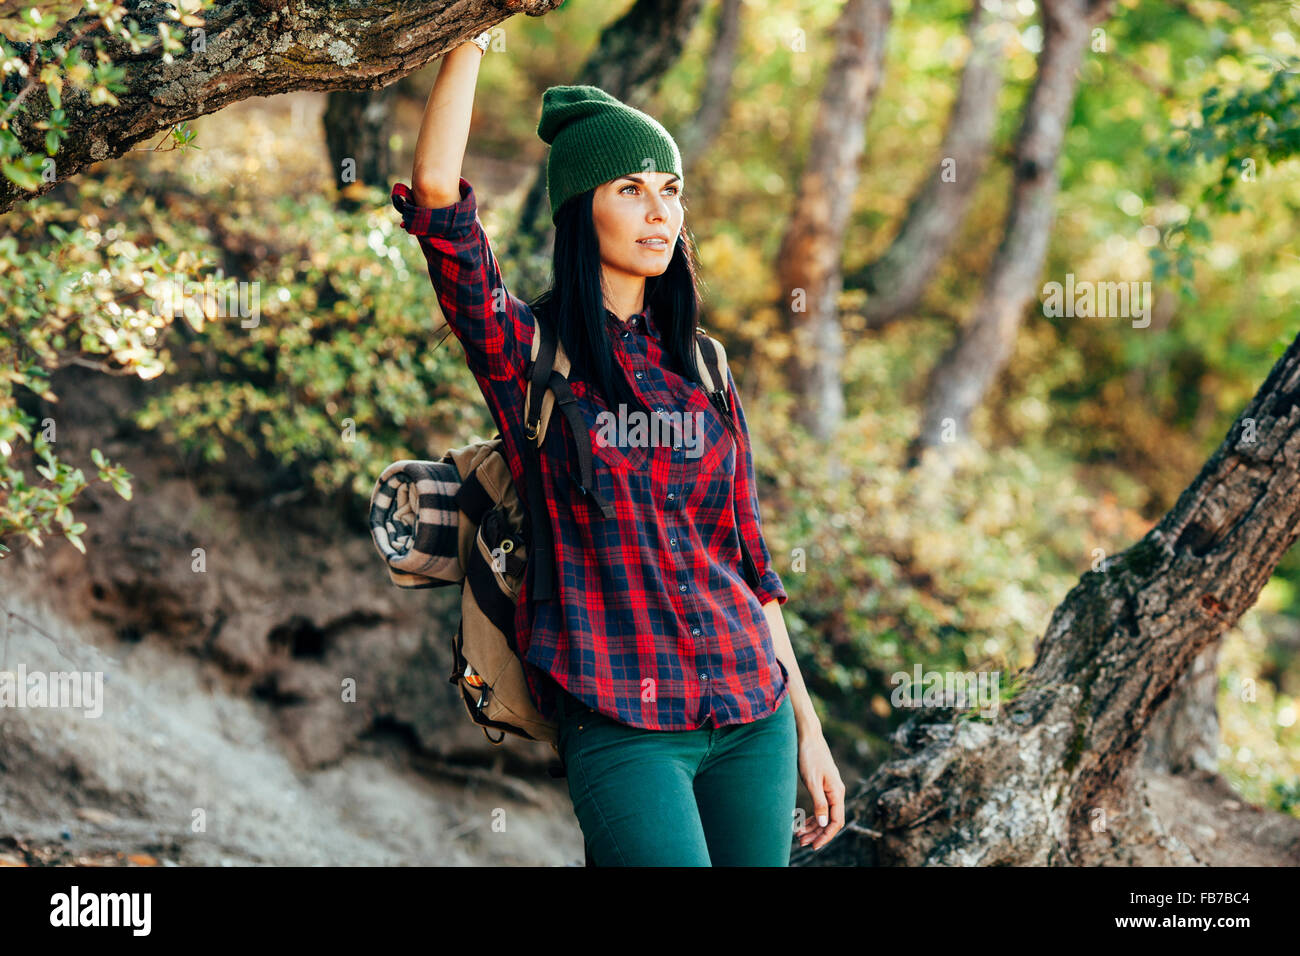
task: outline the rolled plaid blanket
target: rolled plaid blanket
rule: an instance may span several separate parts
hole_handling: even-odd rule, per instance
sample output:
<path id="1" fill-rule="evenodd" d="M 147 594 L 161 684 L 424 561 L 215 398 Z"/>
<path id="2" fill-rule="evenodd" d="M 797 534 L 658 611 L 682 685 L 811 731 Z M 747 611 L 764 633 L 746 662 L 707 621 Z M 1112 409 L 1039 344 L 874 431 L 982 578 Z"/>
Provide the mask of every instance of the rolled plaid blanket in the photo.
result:
<path id="1" fill-rule="evenodd" d="M 465 577 L 459 554 L 459 533 L 461 514 L 454 497 L 463 482 L 455 464 L 449 461 L 399 460 L 389 465 L 380 476 L 372 493 L 369 521 L 373 540 L 386 563 L 392 583 L 404 588 L 430 588 L 459 583 Z"/>

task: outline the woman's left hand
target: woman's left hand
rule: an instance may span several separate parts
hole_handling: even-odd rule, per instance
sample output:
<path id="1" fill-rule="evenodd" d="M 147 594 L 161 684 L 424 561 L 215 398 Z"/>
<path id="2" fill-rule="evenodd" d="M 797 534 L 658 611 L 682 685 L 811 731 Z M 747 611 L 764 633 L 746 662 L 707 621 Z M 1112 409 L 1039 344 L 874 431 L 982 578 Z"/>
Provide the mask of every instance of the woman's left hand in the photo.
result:
<path id="1" fill-rule="evenodd" d="M 799 741 L 798 758 L 800 776 L 813 801 L 815 818 L 810 818 L 797 832 L 802 847 L 812 842 L 814 850 L 820 850 L 844 825 L 845 789 L 823 734 L 818 730 L 802 736 Z"/>

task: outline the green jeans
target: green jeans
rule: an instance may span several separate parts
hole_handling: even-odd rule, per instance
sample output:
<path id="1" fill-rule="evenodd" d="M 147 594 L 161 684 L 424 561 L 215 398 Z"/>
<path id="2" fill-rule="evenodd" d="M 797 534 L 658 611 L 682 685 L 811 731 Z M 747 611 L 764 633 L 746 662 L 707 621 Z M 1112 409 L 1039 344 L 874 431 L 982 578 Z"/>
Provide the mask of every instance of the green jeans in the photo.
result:
<path id="1" fill-rule="evenodd" d="M 798 780 L 796 726 L 789 694 L 773 714 L 747 724 L 716 727 L 711 723 L 692 731 L 654 731 L 628 726 L 595 711 L 557 685 L 560 714 L 557 746 L 565 765 L 570 795 L 585 840 L 589 864 L 601 866 L 789 866 Z"/>

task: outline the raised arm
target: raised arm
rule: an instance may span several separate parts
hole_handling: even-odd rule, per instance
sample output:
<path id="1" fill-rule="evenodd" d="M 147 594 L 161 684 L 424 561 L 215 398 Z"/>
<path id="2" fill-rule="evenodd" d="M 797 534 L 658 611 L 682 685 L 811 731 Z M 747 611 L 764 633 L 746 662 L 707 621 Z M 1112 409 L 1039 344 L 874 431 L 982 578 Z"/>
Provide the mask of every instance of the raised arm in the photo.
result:
<path id="1" fill-rule="evenodd" d="M 471 119 L 474 94 L 482 56 L 481 48 L 467 40 L 443 55 L 439 72 L 428 99 L 416 143 L 411 185 L 415 203 L 420 206 L 435 208 L 449 205 L 461 199 L 459 185 Z"/>
<path id="2" fill-rule="evenodd" d="M 427 103 L 417 140 L 411 187 L 399 182 L 392 189 L 392 202 L 402 216 L 402 228 L 419 239 L 442 311 L 466 353 L 467 363 L 479 382 L 522 380 L 525 350 L 532 342 L 532 317 L 527 305 L 508 293 L 477 212 L 477 200 L 471 185 L 461 176 L 481 52 L 473 42 L 467 42 L 446 53 Z"/>

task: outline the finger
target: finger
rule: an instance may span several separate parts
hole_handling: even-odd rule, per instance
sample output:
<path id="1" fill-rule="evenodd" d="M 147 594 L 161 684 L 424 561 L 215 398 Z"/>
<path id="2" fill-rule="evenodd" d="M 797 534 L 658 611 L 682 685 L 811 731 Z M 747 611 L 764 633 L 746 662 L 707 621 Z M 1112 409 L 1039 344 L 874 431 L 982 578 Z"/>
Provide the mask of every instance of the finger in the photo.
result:
<path id="1" fill-rule="evenodd" d="M 810 834 L 817 834 L 822 828 L 815 819 L 810 817 L 804 822 L 796 832 L 800 837 Z"/>
<path id="2" fill-rule="evenodd" d="M 801 782 L 811 797 L 816 801 L 821 791 L 820 786 L 821 780 L 820 775 L 810 773 L 801 776 Z M 817 824 L 816 817 L 818 811 L 815 803 L 813 816 L 807 817 L 799 829 L 798 833 L 804 833 Z"/>
<path id="3" fill-rule="evenodd" d="M 824 780 L 823 786 L 829 812 L 824 819 L 819 819 L 821 826 L 820 831 L 814 839 L 813 849 L 818 850 L 825 846 L 842 827 L 844 820 L 844 802 L 843 797 L 844 789 L 842 784 L 837 778 L 833 778 L 828 773 Z"/>
<path id="4" fill-rule="evenodd" d="M 830 796 L 831 806 L 831 819 L 838 827 L 842 827 L 845 821 L 845 801 L 846 789 L 841 781 L 835 780 Z"/>
<path id="5" fill-rule="evenodd" d="M 815 786 L 809 788 L 814 800 L 814 812 L 818 825 L 824 828 L 829 824 L 829 812 L 826 791 L 827 782 L 823 774 L 815 779 Z"/>
<path id="6" fill-rule="evenodd" d="M 816 820 L 810 817 L 799 830 L 797 834 L 801 840 L 801 842 L 805 845 L 822 832 L 824 828 L 818 824 Z"/>
<path id="7" fill-rule="evenodd" d="M 814 840 L 813 849 L 818 850 L 829 842 L 841 828 L 842 823 L 832 820 L 827 827 L 823 828 Z"/>
<path id="8" fill-rule="evenodd" d="M 802 834 L 800 839 L 801 845 L 806 846 L 818 838 L 828 829 L 812 822 L 806 831 Z"/>

